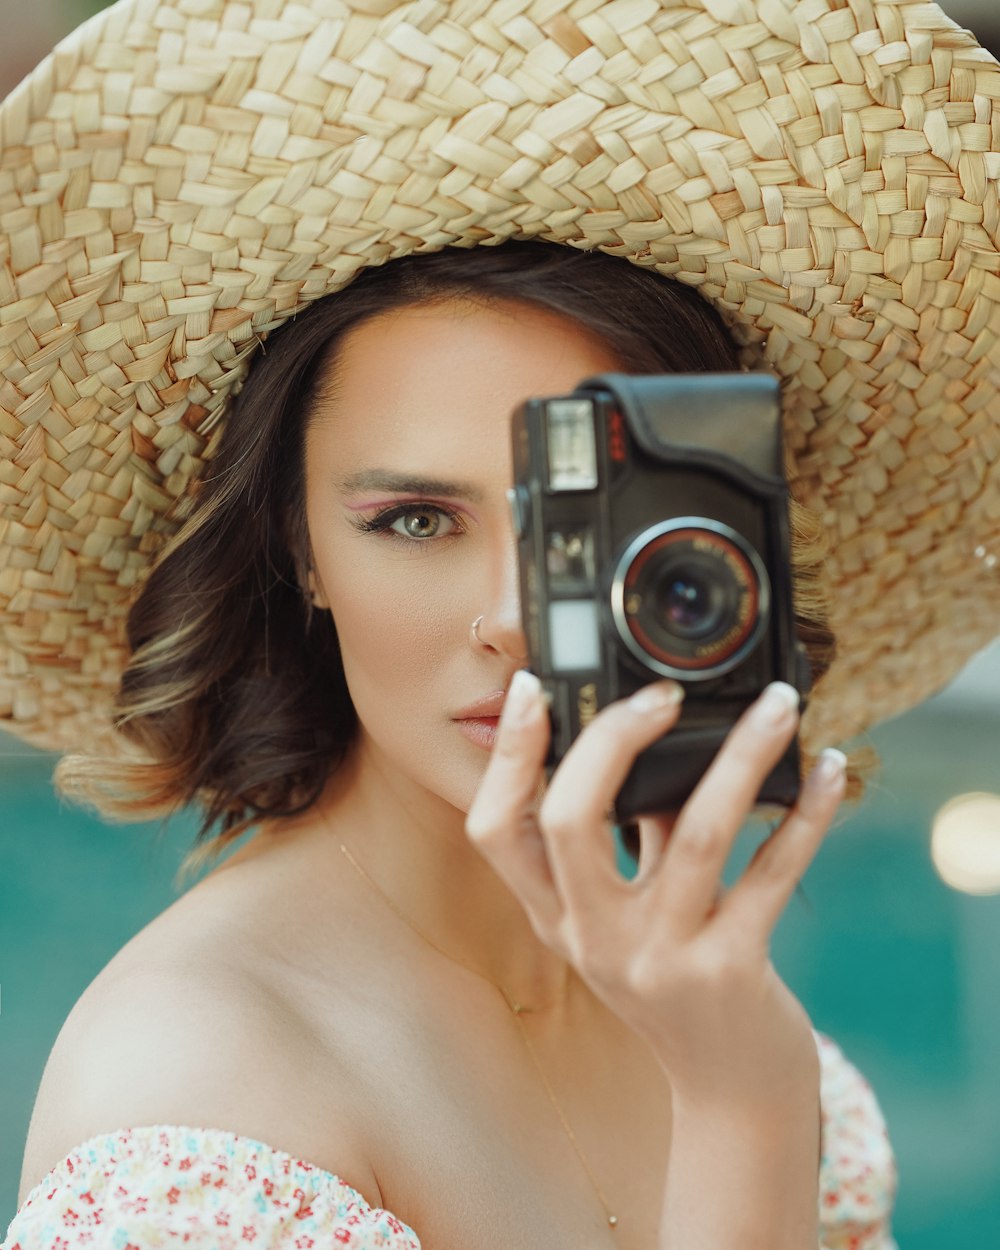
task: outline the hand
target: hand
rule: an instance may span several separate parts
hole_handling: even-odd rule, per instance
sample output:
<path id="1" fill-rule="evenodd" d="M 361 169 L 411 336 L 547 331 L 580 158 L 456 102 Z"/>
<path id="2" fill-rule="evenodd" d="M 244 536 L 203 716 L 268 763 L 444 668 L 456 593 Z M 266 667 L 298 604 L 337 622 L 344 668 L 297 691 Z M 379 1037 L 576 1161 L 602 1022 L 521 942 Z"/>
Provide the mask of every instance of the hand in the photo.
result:
<path id="1" fill-rule="evenodd" d="M 659 682 L 601 711 L 568 750 L 539 803 L 549 731 L 547 712 L 537 679 L 525 672 L 512 683 L 490 762 L 467 818 L 468 835 L 521 902 L 539 939 L 572 964 L 595 995 L 650 1044 L 669 1075 L 676 1100 L 762 1117 L 818 1091 L 818 1059 L 808 1015 L 769 962 L 770 933 L 818 849 L 844 792 L 843 755 L 827 751 L 802 788 L 798 801 L 758 851 L 739 881 L 726 893 L 720 879 L 731 847 L 766 777 L 788 746 L 798 724 L 797 697 L 791 687 L 775 684 L 745 712 L 679 815 L 641 819 L 640 873 L 630 883 L 618 873 L 606 813 L 638 753 L 671 728 L 679 718 L 681 690 L 672 682 Z"/>

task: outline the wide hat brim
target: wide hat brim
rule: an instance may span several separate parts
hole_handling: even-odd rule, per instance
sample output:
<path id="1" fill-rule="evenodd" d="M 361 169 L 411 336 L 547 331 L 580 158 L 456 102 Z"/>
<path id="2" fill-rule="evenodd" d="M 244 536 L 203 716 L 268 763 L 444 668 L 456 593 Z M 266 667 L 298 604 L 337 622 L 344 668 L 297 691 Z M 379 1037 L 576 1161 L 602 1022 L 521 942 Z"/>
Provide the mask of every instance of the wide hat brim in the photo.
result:
<path id="1" fill-rule="evenodd" d="M 1000 67 L 933 4 L 820 0 L 595 0 L 438 3 L 433 0 L 123 0 L 69 37 L 0 108 L 0 725 L 46 749 L 107 748 L 110 705 L 125 658 L 123 618 L 156 553 L 181 524 L 237 386 L 263 336 L 314 300 L 342 288 L 362 268 L 414 252 L 532 237 L 612 253 L 697 287 L 785 384 L 787 440 L 799 498 L 821 514 L 830 533 L 837 660 L 817 688 L 802 731 L 808 748 L 842 740 L 935 692 L 1000 628 L 1000 252 Z"/>

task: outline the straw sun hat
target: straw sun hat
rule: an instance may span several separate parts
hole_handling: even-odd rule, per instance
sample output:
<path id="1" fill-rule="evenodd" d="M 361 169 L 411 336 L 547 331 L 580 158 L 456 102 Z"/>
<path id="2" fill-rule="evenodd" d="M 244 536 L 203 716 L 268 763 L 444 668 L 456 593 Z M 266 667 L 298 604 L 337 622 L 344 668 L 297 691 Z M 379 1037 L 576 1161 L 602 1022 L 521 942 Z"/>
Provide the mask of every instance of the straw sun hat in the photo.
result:
<path id="1" fill-rule="evenodd" d="M 814 750 L 912 705 L 945 683 L 1000 628 L 1000 67 L 933 4 L 870 0 L 271 0 L 122 0 L 69 37 L 0 107 L 0 726 L 44 748 L 77 748 L 102 743 L 122 662 L 124 614 L 153 559 L 190 507 L 194 485 L 213 451 L 228 405 L 264 335 L 368 266 L 410 253 L 527 237 L 604 250 L 697 287 L 786 385 L 787 433 L 801 500 L 821 512 L 829 532 L 839 657 L 816 691 L 803 734 Z"/>

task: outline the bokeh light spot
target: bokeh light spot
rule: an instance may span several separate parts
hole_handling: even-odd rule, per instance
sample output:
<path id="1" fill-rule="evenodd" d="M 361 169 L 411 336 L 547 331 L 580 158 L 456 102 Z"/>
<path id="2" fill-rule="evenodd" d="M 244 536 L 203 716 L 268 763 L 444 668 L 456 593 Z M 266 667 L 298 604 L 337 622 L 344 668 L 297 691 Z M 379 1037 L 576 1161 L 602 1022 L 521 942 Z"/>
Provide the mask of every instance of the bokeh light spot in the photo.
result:
<path id="1" fill-rule="evenodd" d="M 975 792 L 956 796 L 938 810 L 932 825 L 931 856 L 938 874 L 949 886 L 969 894 L 984 895 L 1000 893 L 1000 795 L 982 792 Z"/>

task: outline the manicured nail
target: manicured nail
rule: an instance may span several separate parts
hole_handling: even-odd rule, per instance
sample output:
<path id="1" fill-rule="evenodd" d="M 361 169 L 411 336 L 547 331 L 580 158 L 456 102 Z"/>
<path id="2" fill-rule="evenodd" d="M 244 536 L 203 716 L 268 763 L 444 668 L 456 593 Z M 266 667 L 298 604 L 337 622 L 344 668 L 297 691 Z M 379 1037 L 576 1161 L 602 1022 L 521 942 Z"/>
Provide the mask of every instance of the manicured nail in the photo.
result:
<path id="1" fill-rule="evenodd" d="M 767 686 L 754 711 L 754 717 L 761 725 L 775 727 L 785 722 L 792 711 L 797 712 L 799 705 L 799 695 L 797 690 L 789 684 L 778 681 Z"/>
<path id="2" fill-rule="evenodd" d="M 541 684 L 537 676 L 527 670 L 523 669 L 514 672 L 506 697 L 503 710 L 503 723 L 516 727 L 526 725 L 537 710 L 541 688 Z"/>
<path id="3" fill-rule="evenodd" d="M 811 779 L 814 785 L 824 788 L 833 788 L 841 782 L 846 770 L 846 757 L 843 752 L 835 748 L 826 748 L 820 753 L 811 775 Z"/>
<path id="4" fill-rule="evenodd" d="M 678 705 L 684 699 L 684 689 L 677 683 L 669 680 L 644 686 L 629 699 L 629 706 L 640 715 L 651 716 L 662 714 Z"/>

